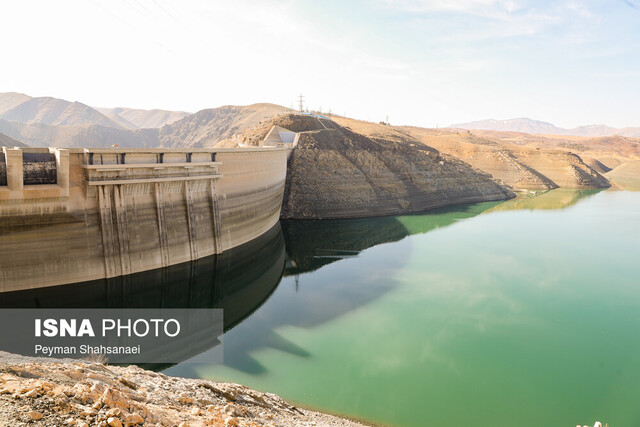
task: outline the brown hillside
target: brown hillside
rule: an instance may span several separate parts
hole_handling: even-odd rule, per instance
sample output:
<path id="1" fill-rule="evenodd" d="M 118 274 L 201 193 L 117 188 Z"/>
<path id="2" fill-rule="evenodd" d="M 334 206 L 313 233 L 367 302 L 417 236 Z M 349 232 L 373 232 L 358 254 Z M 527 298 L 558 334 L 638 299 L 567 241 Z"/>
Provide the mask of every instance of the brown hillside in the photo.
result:
<path id="1" fill-rule="evenodd" d="M 277 125 L 299 133 L 299 141 L 291 156 L 282 214 L 283 218 L 311 219 L 361 217 L 398 214 L 422 211 L 438 207 L 458 204 L 507 199 L 515 195 L 489 176 L 450 156 L 443 155 L 410 137 L 402 138 L 400 133 L 389 139 L 379 138 L 374 139 L 346 128 L 331 120 L 293 114 L 285 114 L 260 124 L 242 134 L 244 143 L 253 144 L 265 137 L 271 126 Z"/>
<path id="2" fill-rule="evenodd" d="M 558 187 L 571 188 L 606 188 L 610 186 L 607 180 L 599 173 L 590 167 L 576 154 L 567 151 L 556 149 L 524 146 L 506 142 L 498 138 L 493 139 L 488 135 L 479 136 L 471 132 L 452 133 L 440 135 L 434 135 L 413 127 L 410 131 L 424 142 L 442 151 L 458 157 L 481 169 L 517 189 L 549 189 Z"/>
<path id="3" fill-rule="evenodd" d="M 99 111 L 116 121 L 129 124 L 126 128 L 132 129 L 151 128 L 159 128 L 165 125 L 173 123 L 189 115 L 191 113 L 180 111 L 171 111 L 154 109 L 150 110 L 127 108 L 100 108 Z"/>
<path id="4" fill-rule="evenodd" d="M 275 104 L 260 103 L 246 106 L 227 106 L 199 111 L 160 129 L 158 136 L 158 142 L 160 146 L 177 148 L 184 147 L 211 147 L 217 145 L 220 141 L 232 138 L 257 123 L 264 120 L 289 111 L 289 109 Z"/>
<path id="5" fill-rule="evenodd" d="M 25 123 L 37 123 L 55 125 L 94 124 L 111 127 L 120 128 L 122 127 L 96 110 L 84 104 L 77 102 L 71 102 L 54 98 L 45 97 L 43 98 L 32 98 L 1 114 L 0 116 L 3 120 Z"/>
<path id="6" fill-rule="evenodd" d="M 29 100 L 33 98 L 29 96 L 21 93 L 11 92 L 5 93 L 0 93 L 0 115 Z"/>
<path id="7" fill-rule="evenodd" d="M 75 125 L 57 126 L 38 123 L 28 123 L 11 122 L 0 119 L 0 132 L 4 133 L 13 138 L 22 140 L 30 146 L 37 147 L 65 147 L 69 148 L 96 147 L 109 147 L 114 144 L 124 147 L 151 147 L 157 145 L 149 145 L 135 133 L 128 130 L 96 125 Z"/>
<path id="8" fill-rule="evenodd" d="M 336 121 L 355 130 L 373 138 L 391 138 L 402 135 L 460 159 L 485 172 L 515 189 L 551 189 L 559 187 L 576 188 L 605 188 L 610 185 L 604 177 L 584 163 L 580 157 L 563 150 L 530 148 L 526 137 L 541 137 L 513 132 L 481 132 L 446 129 L 430 129 L 414 127 L 396 127 L 337 117 Z M 516 143 L 512 142 L 514 138 L 525 138 Z"/>

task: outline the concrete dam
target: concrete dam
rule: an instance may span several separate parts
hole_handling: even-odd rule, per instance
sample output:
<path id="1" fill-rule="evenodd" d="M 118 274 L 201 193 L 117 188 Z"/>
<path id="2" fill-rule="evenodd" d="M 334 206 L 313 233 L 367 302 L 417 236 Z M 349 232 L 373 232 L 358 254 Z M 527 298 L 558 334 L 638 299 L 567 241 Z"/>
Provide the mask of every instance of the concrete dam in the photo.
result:
<path id="1" fill-rule="evenodd" d="M 2 148 L 0 155 L 0 292 L 110 278 L 169 266 L 224 252 L 263 235 L 279 222 L 287 170 L 287 157 L 291 149 L 271 146 L 250 148 L 174 149 L 140 149 L 94 148 L 82 149 Z"/>

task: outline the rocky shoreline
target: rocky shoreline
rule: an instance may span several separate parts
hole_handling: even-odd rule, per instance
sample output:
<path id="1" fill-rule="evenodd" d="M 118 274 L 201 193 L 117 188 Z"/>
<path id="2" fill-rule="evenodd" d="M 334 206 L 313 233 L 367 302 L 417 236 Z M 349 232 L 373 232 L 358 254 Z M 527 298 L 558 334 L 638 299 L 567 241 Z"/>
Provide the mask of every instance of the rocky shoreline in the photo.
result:
<path id="1" fill-rule="evenodd" d="M 208 426 L 364 426 L 358 422 L 296 407 L 274 394 L 261 392 L 236 384 L 172 377 L 133 366 L 126 367 L 110 366 L 94 362 L 47 363 L 39 359 L 17 357 L 0 351 L 0 426 L 27 426 L 31 425 L 88 427 L 165 426 L 191 427 Z"/>

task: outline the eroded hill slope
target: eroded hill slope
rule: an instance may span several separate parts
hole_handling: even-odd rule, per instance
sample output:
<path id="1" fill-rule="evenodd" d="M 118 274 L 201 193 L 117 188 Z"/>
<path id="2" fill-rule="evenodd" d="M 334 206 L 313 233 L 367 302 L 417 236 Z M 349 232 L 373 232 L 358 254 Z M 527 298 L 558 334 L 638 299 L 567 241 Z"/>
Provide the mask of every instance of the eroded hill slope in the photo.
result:
<path id="1" fill-rule="evenodd" d="M 423 211 L 439 207 L 459 204 L 508 199 L 514 197 L 513 193 L 486 174 L 472 168 L 468 164 L 422 144 L 410 136 L 402 138 L 401 133 L 390 139 L 376 139 L 357 133 L 330 120 L 292 114 L 287 114 L 264 122 L 243 134 L 244 144 L 255 144 L 265 136 L 273 124 L 299 133 L 299 141 L 289 160 L 289 167 L 282 218 L 311 219 L 362 217 L 398 214 Z"/>
<path id="2" fill-rule="evenodd" d="M 504 141 L 487 133 L 479 135 L 469 131 L 458 131 L 447 129 L 430 129 L 414 127 L 395 127 L 343 118 L 337 118 L 338 122 L 355 130 L 373 138 L 392 138 L 401 135 L 414 138 L 418 142 L 460 159 L 489 174 L 514 189 L 551 189 L 559 187 L 574 188 L 606 188 L 611 185 L 602 175 L 585 163 L 578 155 L 565 150 L 523 146 Z M 502 136 L 512 138 L 513 134 L 506 134 Z"/>

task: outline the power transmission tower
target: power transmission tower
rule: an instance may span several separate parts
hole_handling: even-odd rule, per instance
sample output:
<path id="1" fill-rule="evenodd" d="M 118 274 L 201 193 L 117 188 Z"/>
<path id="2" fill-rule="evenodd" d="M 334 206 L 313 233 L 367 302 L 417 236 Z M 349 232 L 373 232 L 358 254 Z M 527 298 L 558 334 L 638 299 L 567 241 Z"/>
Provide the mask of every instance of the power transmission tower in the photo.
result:
<path id="1" fill-rule="evenodd" d="M 299 102 L 299 110 L 300 112 L 304 112 L 304 97 L 301 93 L 298 98 Z"/>

